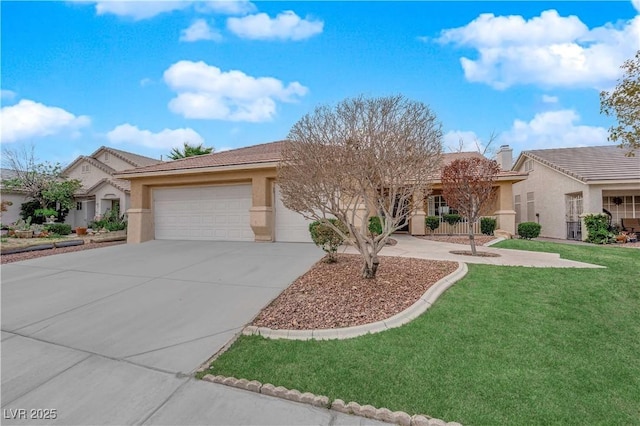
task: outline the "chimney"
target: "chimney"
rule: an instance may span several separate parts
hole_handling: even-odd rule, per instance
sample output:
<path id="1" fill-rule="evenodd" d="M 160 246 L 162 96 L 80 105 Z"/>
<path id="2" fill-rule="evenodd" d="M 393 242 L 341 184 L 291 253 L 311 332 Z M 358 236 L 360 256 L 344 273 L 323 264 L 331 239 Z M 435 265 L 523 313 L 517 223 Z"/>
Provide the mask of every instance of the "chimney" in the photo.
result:
<path id="1" fill-rule="evenodd" d="M 496 160 L 501 169 L 507 171 L 512 169 L 513 163 L 513 157 L 512 159 L 513 149 L 508 145 L 502 145 L 496 155 Z"/>

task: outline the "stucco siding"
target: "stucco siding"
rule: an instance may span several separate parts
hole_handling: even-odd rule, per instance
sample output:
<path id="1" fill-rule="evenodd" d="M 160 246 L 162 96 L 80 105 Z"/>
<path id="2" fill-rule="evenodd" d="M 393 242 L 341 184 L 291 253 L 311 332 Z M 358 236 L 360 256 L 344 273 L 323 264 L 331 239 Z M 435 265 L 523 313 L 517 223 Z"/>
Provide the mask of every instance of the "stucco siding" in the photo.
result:
<path id="1" fill-rule="evenodd" d="M 129 163 L 117 157 L 112 154 L 103 151 L 98 155 L 97 160 L 114 169 L 118 171 L 126 170 L 131 169 L 135 167 Z"/>
<path id="2" fill-rule="evenodd" d="M 2 201 L 9 201 L 13 204 L 7 207 L 7 211 L 1 213 L 0 219 L 3 224 L 7 225 L 11 224 L 15 222 L 20 218 L 20 214 L 21 204 L 27 201 L 27 199 L 24 195 L 10 192 L 2 192 L 0 197 Z"/>
<path id="3" fill-rule="evenodd" d="M 67 178 L 74 179 L 79 179 L 82 183 L 82 187 L 86 189 L 90 188 L 102 179 L 105 178 L 110 178 L 111 176 L 107 173 L 86 161 L 81 161 L 71 169 L 66 172 Z M 87 164 L 89 168 L 88 172 L 82 172 L 82 166 Z"/>
<path id="4" fill-rule="evenodd" d="M 597 208 L 598 203 L 597 198 L 598 191 L 590 190 L 587 185 L 575 179 L 569 177 L 539 162 L 534 162 L 533 170 L 529 171 L 528 179 L 513 184 L 513 196 L 520 195 L 521 203 L 520 222 L 539 221 L 542 227 L 540 236 L 566 239 L 566 194 L 582 192 L 584 199 L 584 210 Z M 534 198 L 534 217 L 529 218 L 527 214 L 527 193 L 533 193 Z M 523 168 L 517 170 L 523 172 Z M 535 216 L 536 212 L 540 217 Z"/>

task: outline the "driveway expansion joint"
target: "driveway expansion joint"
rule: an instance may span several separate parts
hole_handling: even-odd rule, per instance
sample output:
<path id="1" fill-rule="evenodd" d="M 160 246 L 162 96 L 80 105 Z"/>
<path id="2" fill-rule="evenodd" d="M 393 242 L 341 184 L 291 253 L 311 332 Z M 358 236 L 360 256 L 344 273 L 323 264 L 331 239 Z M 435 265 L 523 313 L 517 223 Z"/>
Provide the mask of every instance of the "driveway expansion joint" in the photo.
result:
<path id="1" fill-rule="evenodd" d="M 256 380 L 238 379 L 234 377 L 207 374 L 201 380 L 219 384 L 295 402 L 308 404 L 320 408 L 326 408 L 332 411 L 381 421 L 404 426 L 463 426 L 457 422 L 447 422 L 424 415 L 417 414 L 412 416 L 402 411 L 392 411 L 386 408 L 379 408 L 369 405 L 361 405 L 355 402 L 346 403 L 340 399 L 330 400 L 327 396 L 317 395 L 307 392 L 302 393 L 296 389 L 289 389 L 268 383 L 264 384 Z M 333 420 L 336 414 L 332 413 Z"/>
<path id="2" fill-rule="evenodd" d="M 343 340 L 380 332 L 407 324 L 428 310 L 445 291 L 467 274 L 468 269 L 465 263 L 458 261 L 458 268 L 429 287 L 426 291 L 416 302 L 406 309 L 386 319 L 367 324 L 349 327 L 326 329 L 300 330 L 280 329 L 273 329 L 248 325 L 241 332 L 245 335 L 258 335 L 272 339 L 305 340 L 315 339 L 320 340 L 327 340 L 334 339 Z"/>

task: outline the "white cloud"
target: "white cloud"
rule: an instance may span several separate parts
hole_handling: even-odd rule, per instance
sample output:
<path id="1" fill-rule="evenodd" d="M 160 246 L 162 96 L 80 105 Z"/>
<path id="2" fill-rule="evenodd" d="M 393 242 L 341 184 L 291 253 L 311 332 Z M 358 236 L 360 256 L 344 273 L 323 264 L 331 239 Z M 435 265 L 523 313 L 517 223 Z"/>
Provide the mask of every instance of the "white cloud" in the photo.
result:
<path id="1" fill-rule="evenodd" d="M 271 77 L 253 77 L 237 70 L 233 70 L 225 72 L 215 66 L 211 66 L 203 62 L 179 61 L 168 68 L 164 73 L 164 80 L 171 89 L 177 92 L 177 97 L 171 100 L 169 104 L 170 110 L 187 118 L 204 119 L 215 119 L 231 121 L 237 121 L 260 122 L 272 119 L 276 112 L 276 101 L 287 102 L 294 102 L 301 96 L 305 95 L 308 89 L 297 82 L 292 82 L 285 86 L 282 81 Z"/>
<path id="2" fill-rule="evenodd" d="M 200 40 L 206 40 L 221 41 L 222 37 L 220 33 L 209 25 L 204 19 L 198 19 L 193 22 L 191 26 L 185 29 L 181 32 L 180 41 L 190 42 L 194 42 Z"/>
<path id="3" fill-rule="evenodd" d="M 86 116 L 77 116 L 61 108 L 48 106 L 29 100 L 24 99 L 15 105 L 4 107 L 0 109 L 0 122 L 2 131 L 1 138 L 3 143 L 9 143 L 27 139 L 47 136 L 65 132 L 69 132 L 73 135 L 77 135 L 78 130 L 89 125 L 91 120 Z"/>
<path id="4" fill-rule="evenodd" d="M 607 144 L 608 131 L 604 128 L 579 124 L 581 118 L 575 110 L 558 110 L 538 113 L 529 121 L 515 120 L 510 130 L 502 134 L 499 139 L 501 143 L 519 146 L 522 150 L 588 146 L 603 145 Z"/>
<path id="5" fill-rule="evenodd" d="M 201 13 L 205 13 L 212 12 L 220 14 L 233 15 L 243 15 L 255 12 L 257 9 L 255 5 L 249 1 L 243 0 L 234 1 L 228 0 L 217 0 L 213 1 L 196 2 L 196 10 Z"/>
<path id="6" fill-rule="evenodd" d="M 438 41 L 475 49 L 479 55 L 478 59 L 461 58 L 461 63 L 468 81 L 486 83 L 497 89 L 504 89 L 517 84 L 534 84 L 546 87 L 590 87 L 598 89 L 609 87 L 620 75 L 619 67 L 625 59 L 631 58 L 640 47 L 640 15 L 626 22 L 606 25 L 590 29 L 576 16 L 561 17 L 555 10 L 546 10 L 538 17 L 526 20 L 521 16 L 496 16 L 492 14 L 483 14 L 465 26 L 442 31 Z"/>
<path id="7" fill-rule="evenodd" d="M 640 0 L 631 0 L 631 2 L 633 6 L 639 14 L 640 12 Z"/>
<path id="8" fill-rule="evenodd" d="M 0 99 L 5 99 L 10 100 L 14 99 L 17 95 L 16 92 L 10 90 L 2 89 L 0 91 Z"/>
<path id="9" fill-rule="evenodd" d="M 97 15 L 112 14 L 122 17 L 128 17 L 137 21 L 151 18 L 163 13 L 166 13 L 187 8 L 191 5 L 192 1 L 128 1 L 111 0 L 107 1 L 99 1 L 95 4 Z"/>
<path id="10" fill-rule="evenodd" d="M 142 130 L 135 126 L 127 123 L 118 126 L 106 134 L 110 142 L 116 144 L 121 144 L 123 143 L 137 145 L 157 149 L 169 149 L 182 146 L 184 142 L 197 145 L 204 143 L 204 139 L 195 131 L 191 128 L 167 129 L 154 133 L 148 130 Z"/>
<path id="11" fill-rule="evenodd" d="M 309 19 L 310 18 L 302 19 L 292 11 L 286 11 L 279 14 L 273 19 L 269 17 L 266 13 L 261 13 L 238 18 L 233 17 L 227 19 L 227 25 L 228 29 L 237 35 L 242 38 L 267 40 L 271 39 L 292 40 L 300 40 L 305 39 L 322 32 L 324 24 L 322 21 Z"/>
<path id="12" fill-rule="evenodd" d="M 547 94 L 543 95 L 542 96 L 542 101 L 545 103 L 556 103 L 560 100 L 559 99 L 557 96 L 545 95 Z"/>
<path id="13" fill-rule="evenodd" d="M 484 142 L 480 139 L 474 131 L 466 131 L 454 130 L 446 133 L 443 137 L 443 144 L 446 150 L 450 152 L 460 152 L 458 151 L 467 152 L 478 151 L 483 152 L 485 148 Z"/>

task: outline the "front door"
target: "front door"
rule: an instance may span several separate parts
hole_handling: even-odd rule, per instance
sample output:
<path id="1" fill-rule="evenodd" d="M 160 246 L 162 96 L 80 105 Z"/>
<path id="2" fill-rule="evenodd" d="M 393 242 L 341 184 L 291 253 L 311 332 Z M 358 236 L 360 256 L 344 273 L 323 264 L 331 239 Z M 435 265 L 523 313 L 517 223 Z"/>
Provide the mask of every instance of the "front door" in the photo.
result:
<path id="1" fill-rule="evenodd" d="M 568 194 L 566 197 L 566 216 L 567 240 L 582 240 L 581 227 L 581 221 L 580 216 L 583 211 L 583 201 L 582 192 L 577 194 Z"/>

